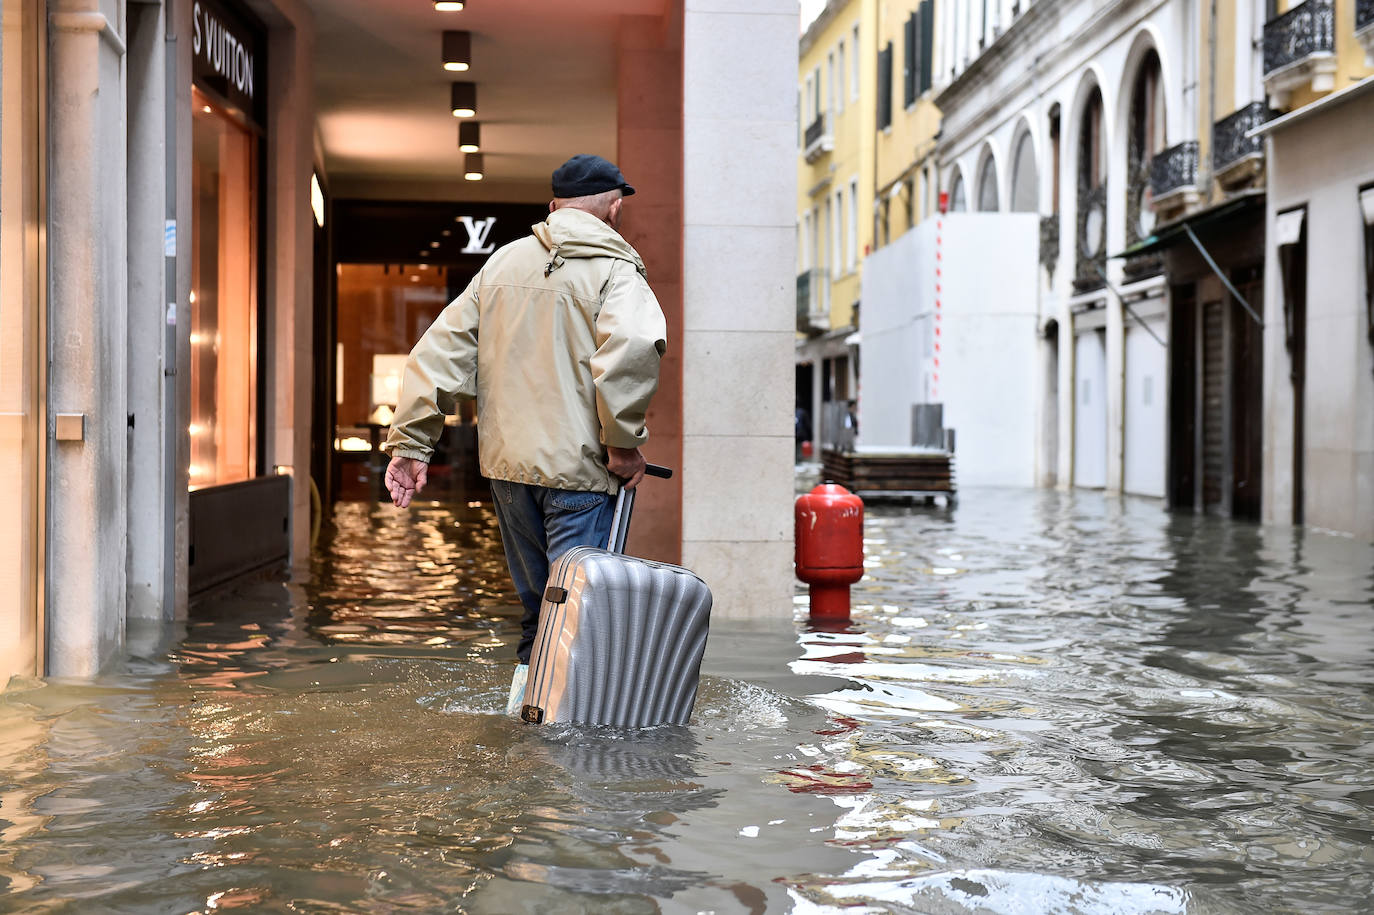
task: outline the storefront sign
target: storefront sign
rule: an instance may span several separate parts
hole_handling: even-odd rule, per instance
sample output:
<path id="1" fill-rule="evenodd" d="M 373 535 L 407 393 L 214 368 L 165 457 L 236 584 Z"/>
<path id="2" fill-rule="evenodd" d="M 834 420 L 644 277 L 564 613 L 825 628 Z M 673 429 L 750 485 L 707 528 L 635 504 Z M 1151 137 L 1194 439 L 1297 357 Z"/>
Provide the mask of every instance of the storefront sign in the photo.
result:
<path id="1" fill-rule="evenodd" d="M 259 34 L 239 15 L 214 0 L 197 0 L 193 4 L 192 48 L 193 56 L 193 76 L 196 82 L 218 94 L 226 101 L 241 108 L 250 119 L 258 121 L 259 103 L 263 88 L 258 77 L 261 71 L 260 48 L 264 46 Z"/>
<path id="2" fill-rule="evenodd" d="M 343 263 L 451 265 L 476 270 L 497 248 L 530 234 L 532 224 L 541 223 L 548 214 L 547 205 L 480 203 L 335 200 L 331 213 L 336 261 Z"/>

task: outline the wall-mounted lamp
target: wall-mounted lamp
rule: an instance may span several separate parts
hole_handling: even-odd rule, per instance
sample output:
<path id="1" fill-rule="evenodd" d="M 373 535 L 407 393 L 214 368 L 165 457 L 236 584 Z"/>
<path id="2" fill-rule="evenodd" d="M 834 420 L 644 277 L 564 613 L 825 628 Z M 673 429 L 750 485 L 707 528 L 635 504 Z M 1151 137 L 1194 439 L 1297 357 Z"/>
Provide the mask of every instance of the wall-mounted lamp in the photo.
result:
<path id="1" fill-rule="evenodd" d="M 472 82 L 452 82 L 451 87 L 451 110 L 454 117 L 465 118 L 474 117 L 476 113 L 476 84 Z"/>
<path id="2" fill-rule="evenodd" d="M 459 72 L 468 70 L 471 63 L 471 37 L 469 31 L 455 31 L 451 30 L 442 32 L 442 53 L 444 70 Z"/>
<path id="3" fill-rule="evenodd" d="M 433 6 L 436 12 L 455 12 L 463 10 L 465 5 L 463 0 L 434 0 Z"/>
<path id="4" fill-rule="evenodd" d="M 484 175 L 483 153 L 469 153 L 465 155 L 465 161 L 464 176 L 466 180 L 473 181 L 478 181 L 483 179 Z"/>
<path id="5" fill-rule="evenodd" d="M 481 147 L 480 140 L 480 122 L 474 121 L 465 121 L 459 124 L 459 131 L 458 140 L 460 152 L 471 153 L 479 152 Z"/>

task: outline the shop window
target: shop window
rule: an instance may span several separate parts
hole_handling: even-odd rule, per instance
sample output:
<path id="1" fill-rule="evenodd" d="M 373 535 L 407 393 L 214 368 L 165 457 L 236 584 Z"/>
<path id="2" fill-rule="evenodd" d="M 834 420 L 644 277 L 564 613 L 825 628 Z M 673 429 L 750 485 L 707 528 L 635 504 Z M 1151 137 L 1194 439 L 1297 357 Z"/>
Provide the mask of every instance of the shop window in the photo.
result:
<path id="1" fill-rule="evenodd" d="M 257 282 L 257 139 L 253 133 L 199 90 L 193 90 L 192 165 L 192 255 L 190 357 L 191 380 L 189 485 L 193 488 L 244 480 L 256 476 L 258 321 Z"/>
<path id="2" fill-rule="evenodd" d="M 341 264 L 338 269 L 336 330 L 338 335 L 336 363 L 337 419 L 333 444 L 339 473 L 339 492 L 342 498 L 353 499 L 375 495 L 385 459 L 378 450 L 397 407 L 404 365 L 409 352 L 458 290 L 449 288 L 450 269 L 434 265 Z M 456 458 L 453 449 L 457 440 L 447 433 L 441 440 L 434 462 L 441 478 Z M 470 405 L 446 419 L 446 426 L 457 426 L 474 418 Z M 463 460 L 475 466 L 475 432 L 471 432 Z"/>

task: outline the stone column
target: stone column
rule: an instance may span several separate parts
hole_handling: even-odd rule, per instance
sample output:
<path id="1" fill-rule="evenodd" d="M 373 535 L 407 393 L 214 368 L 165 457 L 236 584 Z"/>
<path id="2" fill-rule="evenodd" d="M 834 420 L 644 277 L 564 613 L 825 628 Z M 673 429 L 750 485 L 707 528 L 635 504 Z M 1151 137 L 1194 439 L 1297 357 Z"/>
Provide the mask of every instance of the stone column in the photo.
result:
<path id="1" fill-rule="evenodd" d="M 634 554 L 671 562 L 681 561 L 683 472 L 682 441 L 684 346 L 682 272 L 683 235 L 682 140 L 682 5 L 676 2 L 666 16 L 629 16 L 622 18 L 618 42 L 617 83 L 617 162 L 637 192 L 626 203 L 622 232 L 643 258 L 650 283 L 667 319 L 669 343 L 661 368 L 660 385 L 647 418 L 651 439 L 643 451 L 649 461 L 674 468 L 676 475 L 671 481 L 649 480 L 640 491 L 629 547 Z"/>
<path id="2" fill-rule="evenodd" d="M 310 446 L 313 376 L 313 271 L 314 247 L 310 187 L 314 159 L 313 16 L 300 0 L 278 0 L 265 17 L 268 28 L 268 84 L 271 94 L 268 104 L 267 155 L 267 210 L 260 215 L 268 229 L 263 264 L 267 282 L 267 300 L 260 305 L 261 320 L 267 321 L 269 354 L 266 428 L 268 473 L 278 466 L 293 476 L 291 519 L 291 562 L 298 569 L 308 564 L 310 551 Z"/>
<path id="3" fill-rule="evenodd" d="M 167 593 L 167 567 L 172 561 L 168 529 L 171 467 L 167 466 L 167 427 L 175 418 L 166 415 L 164 369 L 175 369 L 175 351 L 167 348 L 168 304 L 164 251 L 167 163 L 167 86 L 163 10 L 160 3 L 135 2 L 128 5 L 128 51 L 127 60 L 128 94 L 128 410 L 131 417 L 128 458 L 128 616 L 149 619 L 171 618 L 175 605 L 174 596 Z"/>
<path id="4" fill-rule="evenodd" d="M 792 0 L 685 0 L 683 48 L 684 339 L 683 398 L 683 560 L 712 584 L 718 616 L 786 616 L 791 615 L 794 385 L 795 145 L 798 126 L 795 99 L 798 11 Z"/>
<path id="5" fill-rule="evenodd" d="M 108 20 L 94 0 L 51 4 L 49 19 L 48 334 L 49 342 L 48 416 L 47 594 L 48 674 L 58 676 L 92 676 L 122 646 L 125 618 L 127 387 L 126 361 L 127 331 L 124 46 L 119 23 Z M 56 414 L 81 414 L 71 431 L 56 440 Z"/>

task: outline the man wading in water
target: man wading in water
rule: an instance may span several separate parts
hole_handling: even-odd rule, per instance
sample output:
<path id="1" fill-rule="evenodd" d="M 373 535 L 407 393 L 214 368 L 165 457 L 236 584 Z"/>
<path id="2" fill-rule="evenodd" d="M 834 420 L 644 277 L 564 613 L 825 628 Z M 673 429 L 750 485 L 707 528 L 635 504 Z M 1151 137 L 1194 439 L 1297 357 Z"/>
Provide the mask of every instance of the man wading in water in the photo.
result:
<path id="1" fill-rule="evenodd" d="M 463 293 L 445 308 L 409 354 L 398 404 L 384 449 L 391 457 L 385 480 L 394 504 L 404 509 L 425 486 L 428 466 L 445 417 L 460 398 L 477 400 L 480 470 L 491 486 L 509 570 L 525 610 L 510 703 L 518 709 L 550 563 L 569 548 L 607 545 L 617 488 L 634 488 L 644 476 L 645 461 L 639 449 L 649 437 L 644 418 L 659 381 L 660 359 L 666 348 L 666 325 L 638 254 L 618 233 L 625 197 L 635 193 L 616 166 L 599 156 L 577 155 L 553 172 L 550 215 L 527 236 L 495 251 Z"/>

